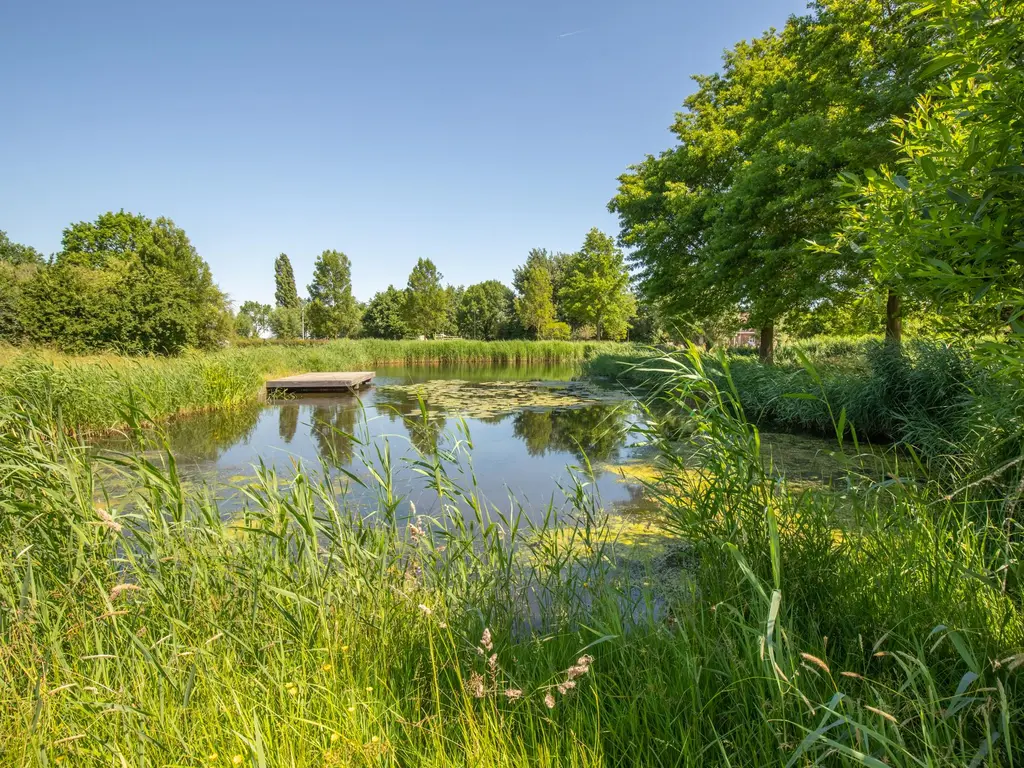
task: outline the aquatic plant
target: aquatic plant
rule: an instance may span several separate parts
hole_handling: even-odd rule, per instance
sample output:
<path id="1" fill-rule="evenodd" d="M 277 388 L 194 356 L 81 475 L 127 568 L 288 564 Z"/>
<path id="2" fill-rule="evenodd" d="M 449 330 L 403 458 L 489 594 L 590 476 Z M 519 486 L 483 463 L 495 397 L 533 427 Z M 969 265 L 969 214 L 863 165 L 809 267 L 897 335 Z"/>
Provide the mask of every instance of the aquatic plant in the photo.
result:
<path id="1" fill-rule="evenodd" d="M 757 429 L 745 419 L 734 390 L 720 388 L 695 357 L 649 362 L 669 383 L 662 395 L 690 426 L 685 434 L 652 411 L 647 437 L 660 453 L 655 492 L 668 525 L 692 552 L 683 569 L 655 575 L 625 566 L 585 474 L 565 490 L 574 524 L 559 525 L 553 512 L 533 525 L 516 507 L 495 511 L 444 470 L 460 460 L 472 478 L 470 435 L 459 433 L 442 455 L 422 454 L 409 464 L 437 494 L 437 515 L 421 516 L 394 491 L 395 466 L 386 443 L 358 447 L 368 467 L 377 505 L 365 518 L 348 509 L 344 491 L 322 467 L 300 467 L 286 488 L 272 470 L 261 466 L 241 515 L 224 521 L 207 493 L 184 488 L 169 452 L 163 469 L 140 452 L 103 460 L 67 433 L 46 404 L 0 395 L 0 681 L 0 765 L 466 765 L 804 765 L 1009 765 L 1021 762 L 1022 642 L 1017 539 L 983 509 L 996 505 L 981 485 L 952 500 L 931 481 L 901 482 L 898 466 L 843 493 L 795 491 L 764 462 Z M 134 498 L 111 504 L 101 485 L 110 469 L 130 476 Z M 674 580 L 685 588 L 672 592 L 651 585 Z"/>

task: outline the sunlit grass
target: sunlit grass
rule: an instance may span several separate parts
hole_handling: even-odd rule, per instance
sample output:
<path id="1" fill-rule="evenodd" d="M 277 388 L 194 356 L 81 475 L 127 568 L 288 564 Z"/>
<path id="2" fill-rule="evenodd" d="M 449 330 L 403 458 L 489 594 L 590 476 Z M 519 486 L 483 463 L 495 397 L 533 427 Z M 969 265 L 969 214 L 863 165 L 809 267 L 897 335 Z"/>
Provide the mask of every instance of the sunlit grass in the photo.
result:
<path id="1" fill-rule="evenodd" d="M 0 396 L 0 765 L 372 766 L 838 765 L 905 766 L 1020 765 L 1023 627 L 1016 571 L 1019 548 L 982 494 L 950 501 L 932 482 L 894 483 L 885 475 L 859 477 L 845 493 L 795 490 L 765 462 L 757 430 L 743 419 L 734 396 L 701 374 L 699 358 L 650 362 L 667 376 L 671 409 L 652 408 L 646 438 L 657 452 L 656 470 L 644 475 L 661 512 L 657 520 L 607 520 L 583 473 L 567 490 L 562 512 L 531 523 L 514 505 L 499 514 L 474 494 L 469 433 L 454 434 L 449 453 L 395 465 L 385 444 L 363 444 L 361 454 L 377 499 L 375 514 L 363 518 L 348 507 L 343 486 L 316 466 L 300 467 L 287 485 L 262 466 L 244 488 L 246 511 L 227 521 L 203 490 L 183 487 L 169 452 L 158 466 L 142 452 L 101 460 L 69 436 L 40 403 Z M 396 492 L 399 473 L 413 473 L 438 495 L 437 516 L 421 517 Z M 96 504 L 108 473 L 121 473 L 137 491 L 131 499 Z M 685 409 L 688 431 L 659 418 Z M 455 461 L 465 468 L 463 488 L 444 469 Z M 848 525 L 844 537 L 833 536 L 839 503 Z"/>
<path id="2" fill-rule="evenodd" d="M 37 405 L 69 429 L 105 431 L 126 425 L 126 404 L 140 408 L 153 418 L 236 405 L 260 398 L 266 378 L 298 372 L 371 369 L 384 364 L 416 365 L 481 363 L 516 365 L 553 363 L 578 364 L 602 352 L 634 349 L 630 346 L 611 343 L 510 341 L 504 342 L 346 340 L 313 345 L 251 345 L 208 353 L 190 353 L 177 357 L 128 357 L 113 355 L 65 356 L 50 350 L 0 351 L 0 392 Z"/>

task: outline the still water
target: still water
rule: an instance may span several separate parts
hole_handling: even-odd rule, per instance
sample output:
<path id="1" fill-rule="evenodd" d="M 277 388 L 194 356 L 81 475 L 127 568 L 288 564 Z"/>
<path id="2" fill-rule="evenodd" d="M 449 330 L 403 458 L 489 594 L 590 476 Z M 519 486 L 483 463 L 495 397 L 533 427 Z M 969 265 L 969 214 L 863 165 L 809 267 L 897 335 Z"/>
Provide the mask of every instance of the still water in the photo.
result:
<path id="1" fill-rule="evenodd" d="M 250 481 L 261 462 L 287 480 L 300 465 L 317 473 L 323 467 L 342 482 L 351 474 L 372 486 L 370 466 L 380 467 L 377 451 L 388 447 L 394 468 L 394 491 L 414 503 L 421 514 L 436 512 L 439 500 L 415 462 L 439 457 L 457 485 L 474 488 L 493 510 L 506 513 L 519 504 L 532 519 L 540 519 L 550 506 L 561 510 L 575 474 L 606 509 L 628 506 L 638 500 L 638 489 L 616 469 L 636 457 L 640 447 L 630 429 L 639 423 L 639 411 L 625 392 L 573 381 L 574 369 L 563 367 L 448 367 L 379 368 L 372 386 L 355 394 L 307 395 L 175 419 L 166 430 L 181 472 L 193 484 L 204 484 L 213 490 L 224 513 L 230 513 L 243 503 L 239 489 Z M 372 509 L 376 493 L 348 479 L 350 503 Z"/>

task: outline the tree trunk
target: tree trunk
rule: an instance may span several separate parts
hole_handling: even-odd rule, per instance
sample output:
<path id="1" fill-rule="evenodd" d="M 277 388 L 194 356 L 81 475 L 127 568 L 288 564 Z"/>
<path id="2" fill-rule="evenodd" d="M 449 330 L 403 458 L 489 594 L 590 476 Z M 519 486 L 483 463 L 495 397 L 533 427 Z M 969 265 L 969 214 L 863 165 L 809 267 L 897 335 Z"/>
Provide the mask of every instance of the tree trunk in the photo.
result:
<path id="1" fill-rule="evenodd" d="M 900 345 L 902 340 L 902 327 L 901 296 L 890 289 L 888 293 L 886 309 L 886 315 L 885 336 L 886 342 Z"/>
<path id="2" fill-rule="evenodd" d="M 759 358 L 762 363 L 768 365 L 772 365 L 774 358 L 774 340 L 775 330 L 773 321 L 762 326 L 760 330 L 759 345 Z"/>

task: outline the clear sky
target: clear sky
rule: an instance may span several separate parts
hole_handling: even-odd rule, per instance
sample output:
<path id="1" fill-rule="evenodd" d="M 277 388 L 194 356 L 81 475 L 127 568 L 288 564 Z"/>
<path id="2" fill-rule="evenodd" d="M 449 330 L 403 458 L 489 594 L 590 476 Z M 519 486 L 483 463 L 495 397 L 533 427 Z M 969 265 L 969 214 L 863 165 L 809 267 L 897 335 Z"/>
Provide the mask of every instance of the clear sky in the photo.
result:
<path id="1" fill-rule="evenodd" d="M 273 300 L 273 260 L 280 251 L 290 254 L 301 287 L 310 281 L 314 257 L 327 247 L 345 251 L 352 260 L 354 293 L 362 300 L 391 283 L 403 285 L 418 256 L 433 259 L 449 283 L 466 284 L 494 278 L 506 281 L 531 247 L 574 251 L 593 225 L 616 234 L 616 220 L 605 208 L 625 167 L 672 145 L 668 126 L 693 85 L 689 75 L 718 70 L 723 49 L 803 12 L 807 0 L 328 0 L 320 2 L 92 0 L 7 0 L 0 9 L 0 230 L 48 254 L 59 249 L 61 230 L 70 223 L 118 209 L 173 218 L 211 265 L 216 281 L 236 300 Z"/>

